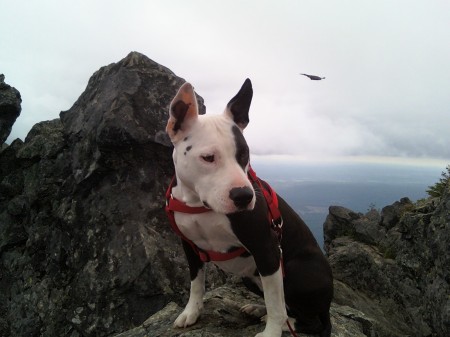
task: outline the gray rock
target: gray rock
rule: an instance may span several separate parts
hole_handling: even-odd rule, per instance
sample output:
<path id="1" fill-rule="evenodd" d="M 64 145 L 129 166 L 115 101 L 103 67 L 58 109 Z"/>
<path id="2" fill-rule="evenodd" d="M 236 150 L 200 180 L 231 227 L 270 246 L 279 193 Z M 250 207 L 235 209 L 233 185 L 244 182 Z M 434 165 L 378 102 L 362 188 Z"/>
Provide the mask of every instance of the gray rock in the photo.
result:
<path id="1" fill-rule="evenodd" d="M 396 224 L 397 224 L 400 219 L 405 212 L 412 209 L 413 205 L 411 201 L 407 198 L 403 198 L 399 201 L 397 201 L 393 204 L 387 206 L 382 209 L 381 217 L 382 217 L 381 223 L 384 227 L 388 229 L 392 228 Z"/>
<path id="2" fill-rule="evenodd" d="M 170 71 L 138 53 L 131 53 L 120 62 L 102 68 L 92 76 L 85 91 L 69 111 L 61 113 L 61 119 L 39 123 L 33 127 L 24 142 L 16 141 L 0 153 L 0 322 L 0 336 L 91 336 L 110 335 L 137 325 L 172 301 L 185 302 L 189 280 L 189 275 L 180 244 L 169 228 L 163 209 L 165 189 L 173 173 L 171 149 L 160 135 L 164 133 L 168 106 L 180 84 L 185 82 Z M 227 278 L 213 268 L 207 283 L 211 285 L 221 285 Z M 201 109 L 205 109 L 200 97 L 199 102 Z"/>
<path id="3" fill-rule="evenodd" d="M 54 120 L 37 123 L 30 131 L 25 139 L 25 143 L 17 152 L 17 159 L 26 159 L 36 161 L 45 158 L 52 158 L 62 151 L 62 150 L 66 145 L 63 132 L 63 127 L 59 118 Z"/>
<path id="4" fill-rule="evenodd" d="M 240 308 L 245 304 L 249 303 L 262 304 L 262 300 L 238 285 L 234 287 L 220 287 L 207 292 L 205 299 L 205 308 L 203 313 L 197 324 L 185 329 L 173 328 L 173 322 L 183 309 L 175 303 L 171 302 L 163 309 L 149 318 L 139 327 L 129 331 L 116 335 L 116 337 L 138 337 L 151 336 L 170 337 L 174 336 L 193 337 L 207 336 L 216 337 L 226 336 L 230 337 L 253 336 L 264 329 L 264 324 L 257 318 L 241 313 Z"/>
<path id="5" fill-rule="evenodd" d="M 204 312 L 196 324 L 185 329 L 173 328 L 173 322 L 183 309 L 174 302 L 169 303 L 165 308 L 150 317 L 140 326 L 114 336 L 117 337 L 148 337 L 152 336 L 167 337 L 177 336 L 182 337 L 232 337 L 253 336 L 264 330 L 265 323 L 254 317 L 241 313 L 240 308 L 244 305 L 250 303 L 263 304 L 262 299 L 251 293 L 241 284 L 232 284 L 214 289 L 206 293 Z M 366 334 L 374 331 L 374 325 L 379 323 L 372 320 L 359 310 L 344 306 L 333 304 L 330 311 L 333 326 L 332 337 L 361 336 L 371 336 Z M 287 330 L 283 333 L 283 337 L 292 335 Z M 300 337 L 312 336 L 298 333 Z"/>
<path id="6" fill-rule="evenodd" d="M 376 336 L 443 336 L 448 335 L 450 326 L 449 313 L 450 274 L 448 266 L 450 265 L 448 250 L 450 242 L 450 228 L 448 224 L 448 211 L 446 206 L 450 197 L 448 192 L 437 202 L 431 199 L 415 206 L 407 197 L 383 209 L 380 220 L 375 214 L 369 215 L 355 214 L 349 210 L 339 207 L 331 207 L 325 226 L 326 248 L 336 281 L 335 301 L 340 304 L 358 308 L 374 321 L 381 324 L 375 324 Z"/>
<path id="7" fill-rule="evenodd" d="M 5 76 L 2 74 L 0 74 L 0 145 L 1 147 L 8 137 L 11 131 L 13 125 L 17 118 L 20 114 L 21 110 L 21 97 L 19 91 L 4 82 Z"/>
<path id="8" fill-rule="evenodd" d="M 344 236 L 349 236 L 358 240 L 359 241 L 374 244 L 379 242 L 386 236 L 386 230 L 379 225 L 381 217 L 379 213 L 374 209 L 370 210 L 367 214 L 356 213 L 349 209 L 337 206 L 329 206 L 329 213 L 324 224 L 324 237 L 325 246 L 327 246 L 336 238 Z"/>

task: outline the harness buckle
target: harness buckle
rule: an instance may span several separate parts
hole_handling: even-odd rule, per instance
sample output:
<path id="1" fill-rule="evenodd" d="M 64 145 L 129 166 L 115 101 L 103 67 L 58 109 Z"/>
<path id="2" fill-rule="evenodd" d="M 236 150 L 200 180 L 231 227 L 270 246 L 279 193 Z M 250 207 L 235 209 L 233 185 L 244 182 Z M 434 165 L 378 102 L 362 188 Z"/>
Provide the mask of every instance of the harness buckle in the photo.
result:
<path id="1" fill-rule="evenodd" d="M 276 233 L 278 237 L 278 241 L 281 242 L 282 236 L 282 230 L 284 223 L 282 216 L 280 214 L 280 217 L 276 219 L 273 219 L 271 220 L 272 224 L 272 231 L 273 229 Z"/>
<path id="2" fill-rule="evenodd" d="M 283 220 L 282 216 L 281 216 L 277 219 L 272 219 L 272 225 L 273 229 L 277 231 L 282 229 L 284 223 Z"/>

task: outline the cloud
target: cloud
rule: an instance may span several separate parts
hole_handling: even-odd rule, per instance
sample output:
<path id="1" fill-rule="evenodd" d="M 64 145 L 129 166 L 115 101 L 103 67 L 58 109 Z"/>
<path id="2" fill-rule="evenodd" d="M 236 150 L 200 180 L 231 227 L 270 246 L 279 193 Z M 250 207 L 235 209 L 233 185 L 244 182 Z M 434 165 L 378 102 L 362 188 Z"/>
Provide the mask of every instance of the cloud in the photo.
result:
<path id="1" fill-rule="evenodd" d="M 394 2 L 385 0 L 370 3 L 353 0 L 325 5 L 321 2 L 299 1 L 243 1 L 238 3 L 202 1 L 134 1 L 128 4 L 116 1 L 80 1 L 70 5 L 48 0 L 37 3 L 14 1 L 4 6 L 6 15 L 0 23 L 0 31 L 8 31 L 0 41 L 0 62 L 7 83 L 17 88 L 22 94 L 23 108 L 9 141 L 16 137 L 23 138 L 34 123 L 57 117 L 60 111 L 68 109 L 83 91 L 90 76 L 100 67 L 119 60 L 133 50 L 140 51 L 192 83 L 205 102 L 208 113 L 221 113 L 229 99 L 237 92 L 245 78 L 251 78 L 254 86 L 254 98 L 251 110 L 251 122 L 245 134 L 255 153 L 281 153 L 315 157 L 337 155 L 364 155 L 450 158 L 450 134 L 447 130 L 449 124 L 450 50 L 450 24 L 447 15 L 450 5 L 445 1 L 414 3 L 401 0 Z M 300 71 L 327 77 L 324 81 L 315 82 L 299 75 Z"/>

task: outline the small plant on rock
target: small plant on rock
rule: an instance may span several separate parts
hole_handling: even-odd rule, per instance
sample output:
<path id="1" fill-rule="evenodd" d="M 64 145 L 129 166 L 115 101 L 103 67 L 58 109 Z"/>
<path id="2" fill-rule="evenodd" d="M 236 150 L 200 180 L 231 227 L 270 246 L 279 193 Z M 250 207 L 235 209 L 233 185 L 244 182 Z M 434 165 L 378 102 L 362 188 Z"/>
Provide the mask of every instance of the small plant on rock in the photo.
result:
<path id="1" fill-rule="evenodd" d="M 439 198 L 443 195 L 445 190 L 450 183 L 450 166 L 449 164 L 446 168 L 447 171 L 442 172 L 441 177 L 438 182 L 428 188 L 427 192 L 429 196 L 434 197 L 439 197 Z"/>

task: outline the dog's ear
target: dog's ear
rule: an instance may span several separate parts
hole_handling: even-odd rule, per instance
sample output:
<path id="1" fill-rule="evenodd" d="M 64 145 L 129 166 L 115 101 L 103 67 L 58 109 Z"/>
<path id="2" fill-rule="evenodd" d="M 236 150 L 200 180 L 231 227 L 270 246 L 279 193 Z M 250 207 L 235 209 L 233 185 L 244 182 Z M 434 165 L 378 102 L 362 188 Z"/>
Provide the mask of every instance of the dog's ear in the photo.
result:
<path id="1" fill-rule="evenodd" d="M 166 131 L 174 144 L 186 136 L 186 133 L 194 122 L 198 119 L 198 109 L 197 102 L 193 87 L 190 83 L 184 83 L 180 88 L 170 105 L 169 112 L 169 119 L 166 127 Z"/>
<path id="2" fill-rule="evenodd" d="M 249 111 L 253 93 L 252 85 L 250 79 L 247 78 L 238 93 L 231 99 L 227 105 L 225 112 L 228 116 L 229 115 L 240 128 L 242 130 L 248 125 L 249 121 Z"/>

